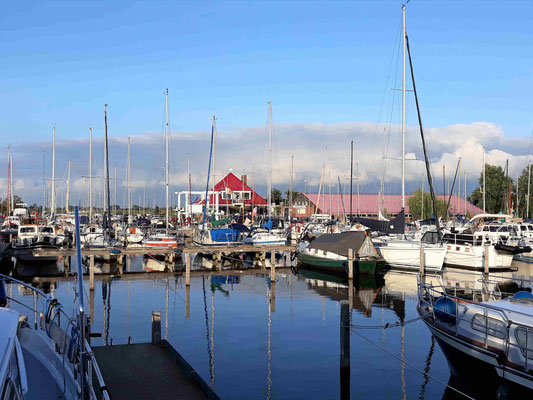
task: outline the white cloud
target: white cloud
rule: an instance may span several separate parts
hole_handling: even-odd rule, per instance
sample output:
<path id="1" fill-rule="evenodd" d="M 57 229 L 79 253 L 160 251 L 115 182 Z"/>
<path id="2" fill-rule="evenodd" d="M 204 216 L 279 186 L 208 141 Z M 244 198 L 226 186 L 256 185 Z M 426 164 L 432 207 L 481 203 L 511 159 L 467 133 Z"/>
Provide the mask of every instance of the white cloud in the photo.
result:
<path id="1" fill-rule="evenodd" d="M 387 156 L 385 174 L 388 190 L 398 192 L 401 175 L 401 139 L 399 126 L 364 122 L 346 122 L 334 124 L 310 123 L 275 124 L 273 161 L 273 184 L 284 191 L 288 185 L 291 167 L 291 156 L 294 156 L 294 183 L 296 190 L 303 190 L 304 179 L 310 181 L 316 192 L 324 163 L 327 183 L 335 189 L 339 178 L 343 184 L 349 175 L 350 141 L 354 140 L 355 175 L 359 174 L 363 189 L 375 191 L 382 171 L 383 155 Z M 489 122 L 474 123 L 425 128 L 426 140 L 438 191 L 441 187 L 442 165 L 450 177 L 455 171 L 458 157 L 462 157 L 461 171 L 468 173 L 470 191 L 481 173 L 484 146 L 487 163 L 503 165 L 508 158 L 511 177 L 526 166 L 529 157 L 526 153 L 529 143 L 528 138 L 506 137 L 501 127 Z M 218 127 L 215 154 L 215 171 L 218 180 L 232 169 L 235 175 L 247 174 L 249 186 L 254 185 L 261 193 L 266 185 L 267 162 L 268 152 L 265 126 Z M 134 199 L 144 195 L 144 187 L 149 198 L 155 196 L 161 203 L 164 193 L 164 139 L 161 133 L 131 134 L 131 185 Z M 187 160 L 189 155 L 193 189 L 204 189 L 209 155 L 210 129 L 197 132 L 173 132 L 171 143 L 171 193 L 188 187 Z M 51 144 L 43 142 L 14 148 L 16 189 L 28 202 L 40 202 L 42 197 L 42 153 L 46 150 L 47 178 L 50 174 Z M 62 175 L 68 159 L 72 160 L 71 198 L 84 202 L 87 197 L 88 181 L 88 137 L 57 142 L 56 176 Z M 110 174 L 113 179 L 116 166 L 119 205 L 125 192 L 126 172 L 127 136 L 110 138 Z M 93 137 L 93 158 L 94 192 L 101 192 L 103 171 L 103 147 L 101 138 Z M 407 159 L 424 160 L 418 127 L 410 125 L 407 129 L 406 144 Z M 426 169 L 421 161 L 406 161 L 406 176 L 410 190 L 420 184 L 420 176 Z M 6 178 L 0 178 L 0 191 L 6 193 Z M 57 184 L 59 191 L 64 191 L 65 179 Z M 0 170 L 8 171 L 4 161 L 0 166 Z M 96 194 L 95 202 L 102 197 Z M 113 180 L 110 186 L 114 192 Z"/>

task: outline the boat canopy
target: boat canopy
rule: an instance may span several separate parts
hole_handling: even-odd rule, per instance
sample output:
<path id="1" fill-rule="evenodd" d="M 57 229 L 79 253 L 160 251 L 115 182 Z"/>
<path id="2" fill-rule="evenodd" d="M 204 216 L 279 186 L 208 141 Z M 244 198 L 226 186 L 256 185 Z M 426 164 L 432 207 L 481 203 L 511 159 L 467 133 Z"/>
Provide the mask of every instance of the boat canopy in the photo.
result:
<path id="1" fill-rule="evenodd" d="M 360 224 L 365 226 L 372 231 L 377 232 L 381 234 L 405 234 L 405 216 L 403 208 L 398 215 L 393 219 L 389 221 L 385 221 L 368 218 L 353 217 L 351 220 L 353 224 Z"/>
<path id="2" fill-rule="evenodd" d="M 311 250 L 317 249 L 326 252 L 331 252 L 347 258 L 349 249 L 353 250 L 355 255 L 361 257 L 379 257 L 379 256 L 369 236 L 364 231 L 348 231 L 350 232 L 345 232 L 320 235 L 309 244 L 308 248 Z"/>

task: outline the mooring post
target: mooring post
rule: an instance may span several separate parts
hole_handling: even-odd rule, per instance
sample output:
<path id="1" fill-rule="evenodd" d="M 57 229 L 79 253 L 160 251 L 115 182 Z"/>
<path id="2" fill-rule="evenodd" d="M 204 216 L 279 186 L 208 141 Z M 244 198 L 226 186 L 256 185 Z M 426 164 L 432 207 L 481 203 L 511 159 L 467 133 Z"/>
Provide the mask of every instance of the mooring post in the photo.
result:
<path id="1" fill-rule="evenodd" d="M 186 300 L 185 304 L 186 308 L 186 319 L 188 319 L 190 315 L 190 285 L 186 285 Z"/>
<path id="2" fill-rule="evenodd" d="M 263 251 L 261 253 L 261 261 L 264 261 L 262 262 L 266 261 L 266 253 L 267 252 Z"/>
<path id="3" fill-rule="evenodd" d="M 157 311 L 152 311 L 152 344 L 160 344 L 161 342 L 161 312 Z"/>
<path id="4" fill-rule="evenodd" d="M 348 277 L 350 280 L 353 279 L 353 270 L 354 258 L 353 249 L 349 249 L 348 252 Z"/>
<path id="5" fill-rule="evenodd" d="M 186 286 L 190 286 L 190 282 L 191 264 L 191 258 L 190 253 L 186 253 L 186 269 L 185 274 L 186 282 Z"/>
<path id="6" fill-rule="evenodd" d="M 349 308 L 352 309 L 353 307 L 353 296 L 354 292 L 353 279 L 349 279 L 348 282 L 348 294 Z"/>
<path id="7" fill-rule="evenodd" d="M 341 308 L 340 319 L 340 375 L 341 399 L 349 399 L 350 395 L 350 322 L 350 310 L 348 301 L 342 300 L 340 303 Z"/>
<path id="8" fill-rule="evenodd" d="M 89 258 L 89 271 L 90 289 L 92 291 L 94 291 L 94 255 L 90 255 Z"/>

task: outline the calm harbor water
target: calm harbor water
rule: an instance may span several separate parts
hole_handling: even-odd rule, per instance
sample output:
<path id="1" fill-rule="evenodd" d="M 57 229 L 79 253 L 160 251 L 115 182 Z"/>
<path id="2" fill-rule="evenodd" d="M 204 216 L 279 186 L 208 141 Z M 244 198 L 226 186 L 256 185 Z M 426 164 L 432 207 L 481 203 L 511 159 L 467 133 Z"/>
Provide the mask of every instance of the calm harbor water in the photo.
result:
<path id="1" fill-rule="evenodd" d="M 340 397 L 339 358 L 339 338 L 340 300 L 349 300 L 349 288 L 342 278 L 310 271 L 278 270 L 277 283 L 271 284 L 268 273 L 257 271 L 236 272 L 231 275 L 192 276 L 190 289 L 186 289 L 184 277 L 178 273 L 170 277 L 129 275 L 125 273 L 119 278 L 96 277 L 94 296 L 90 295 L 86 281 L 86 305 L 93 305 L 93 332 L 102 332 L 102 338 L 93 338 L 92 345 L 124 344 L 130 337 L 133 342 L 148 342 L 151 338 L 151 311 L 161 311 L 162 333 L 223 399 L 331 399 Z M 416 319 L 416 274 L 390 271 L 383 275 L 354 282 L 352 317 L 351 352 L 351 399 L 449 399 L 462 398 L 443 384 L 454 385 L 444 356 L 423 322 L 417 321 L 400 326 L 395 324 Z M 14 273 L 29 278 L 32 274 L 49 275 L 51 283 L 39 283 L 41 288 L 52 293 L 70 312 L 75 281 L 62 278 L 63 265 L 59 263 L 39 268 L 17 265 Z M 448 269 L 443 275 L 443 280 L 452 285 L 473 287 L 480 284 L 476 275 L 466 275 Z M 162 270 L 162 263 L 136 257 L 129 259 L 124 271 Z M 532 275 L 532 266 L 517 263 L 518 272 L 495 273 L 495 279 L 507 280 Z M 33 299 L 18 288 L 12 287 L 13 297 L 32 305 Z M 107 272 L 118 265 L 99 264 L 96 270 Z M 393 326 L 386 329 L 372 328 L 388 323 Z M 424 371 L 433 378 L 426 378 L 419 370 Z M 127 365 L 123 368 L 141 368 Z"/>

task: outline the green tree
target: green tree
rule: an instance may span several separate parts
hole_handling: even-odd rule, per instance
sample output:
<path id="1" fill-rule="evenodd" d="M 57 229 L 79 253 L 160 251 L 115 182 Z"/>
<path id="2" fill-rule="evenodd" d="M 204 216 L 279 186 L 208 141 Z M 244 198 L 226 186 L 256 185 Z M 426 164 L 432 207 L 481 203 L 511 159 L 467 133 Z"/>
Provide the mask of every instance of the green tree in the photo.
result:
<path id="1" fill-rule="evenodd" d="M 411 197 L 410 196 L 407 202 L 409 207 L 410 212 L 414 219 L 430 219 L 433 215 L 433 209 L 432 205 L 431 196 L 429 192 L 424 192 L 423 197 L 421 190 L 416 190 Z M 437 212 L 439 217 L 443 218 L 445 217 L 447 204 L 445 201 L 437 197 L 436 200 Z M 424 212 L 422 216 L 422 208 Z"/>
<path id="2" fill-rule="evenodd" d="M 518 210 L 518 217 L 531 218 L 533 214 L 533 204 L 531 204 L 533 197 L 533 180 L 528 178 L 528 169 L 527 167 L 523 169 L 521 176 L 518 179 L 518 195 L 519 199 Z M 529 212 L 527 212 L 527 204 L 528 184 L 528 180 L 530 185 L 530 197 Z M 514 193 L 512 197 L 514 210 L 516 208 L 516 190 L 514 190 Z M 532 176 L 533 178 L 533 171 Z"/>
<path id="3" fill-rule="evenodd" d="M 485 197 L 486 204 L 485 211 L 488 213 L 493 213 L 506 212 L 507 210 L 505 203 L 506 195 L 508 192 L 508 187 L 513 184 L 512 178 L 506 177 L 502 167 L 486 164 L 485 170 L 486 180 L 485 186 L 486 190 Z M 480 186 L 474 190 L 468 198 L 470 202 L 480 208 L 483 208 L 483 194 L 482 190 L 483 186 L 483 172 L 481 172 L 478 182 Z"/>
<path id="4" fill-rule="evenodd" d="M 288 189 L 285 193 L 285 199 L 283 201 L 285 205 L 289 205 L 289 200 L 290 192 Z M 293 191 L 292 194 L 292 199 L 293 203 L 295 199 L 299 194 L 299 192 L 295 191 Z"/>
<path id="5" fill-rule="evenodd" d="M 282 200 L 282 194 L 280 190 L 276 189 L 272 189 L 271 193 L 272 203 L 277 205 L 281 204 Z"/>

